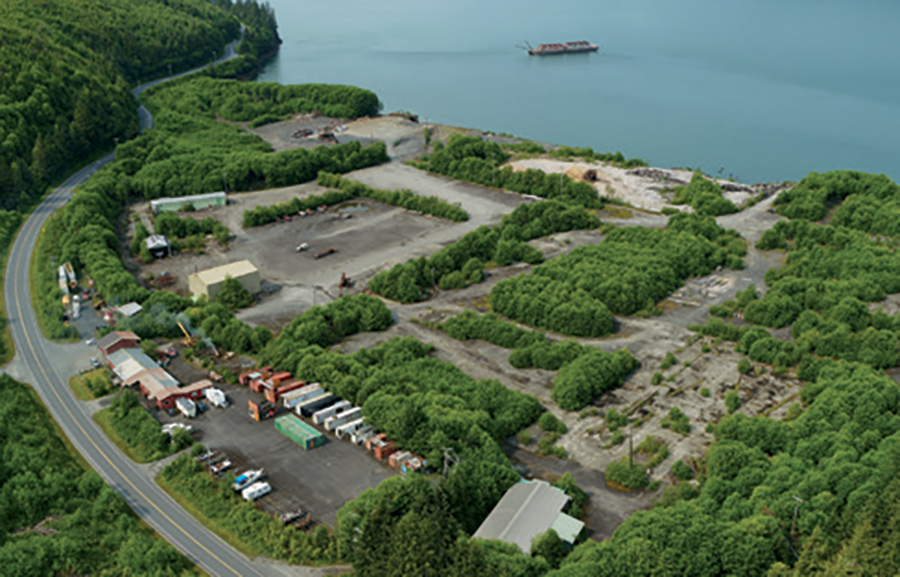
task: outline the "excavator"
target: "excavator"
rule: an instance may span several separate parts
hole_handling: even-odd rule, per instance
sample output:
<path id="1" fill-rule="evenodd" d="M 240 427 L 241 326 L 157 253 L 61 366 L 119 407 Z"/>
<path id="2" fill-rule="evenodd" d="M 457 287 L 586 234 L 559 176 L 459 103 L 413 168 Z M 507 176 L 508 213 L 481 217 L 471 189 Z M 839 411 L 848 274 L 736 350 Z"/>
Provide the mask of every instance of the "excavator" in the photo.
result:
<path id="1" fill-rule="evenodd" d="M 175 321 L 186 337 L 181 341 L 184 346 L 188 347 L 192 347 L 196 344 L 195 340 L 185 328 L 180 321 Z"/>

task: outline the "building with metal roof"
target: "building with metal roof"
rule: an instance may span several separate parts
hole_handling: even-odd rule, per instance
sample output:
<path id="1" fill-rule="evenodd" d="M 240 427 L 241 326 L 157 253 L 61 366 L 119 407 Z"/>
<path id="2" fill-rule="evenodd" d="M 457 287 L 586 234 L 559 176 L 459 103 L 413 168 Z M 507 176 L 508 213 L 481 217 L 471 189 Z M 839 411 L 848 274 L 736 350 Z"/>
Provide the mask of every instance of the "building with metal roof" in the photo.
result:
<path id="1" fill-rule="evenodd" d="M 194 210 L 200 210 L 213 207 L 225 206 L 227 202 L 225 191 L 212 193 L 177 197 L 155 199 L 150 201 L 150 206 L 153 213 L 157 214 L 161 212 L 173 212 L 183 210 L 188 206 L 192 206 Z"/>
<path id="2" fill-rule="evenodd" d="M 126 331 L 114 331 L 104 336 L 97 341 L 97 345 L 103 354 L 108 357 L 119 350 L 129 348 L 135 348 L 141 340 L 139 336 L 132 332 Z"/>
<path id="3" fill-rule="evenodd" d="M 123 348 L 107 355 L 107 361 L 113 371 L 122 381 L 127 386 L 133 383 L 134 377 L 140 373 L 148 370 L 158 368 L 158 364 L 140 349 L 136 348 Z"/>
<path id="4" fill-rule="evenodd" d="M 260 275 L 258 269 L 248 260 L 243 260 L 191 274 L 188 278 L 189 290 L 196 296 L 206 295 L 211 299 L 215 298 L 223 287 L 226 278 L 230 277 L 239 281 L 244 288 L 251 294 L 257 294 L 260 290 Z"/>
<path id="5" fill-rule="evenodd" d="M 526 554 L 530 554 L 532 542 L 551 528 L 558 528 L 557 532 L 561 539 L 573 544 L 584 524 L 562 512 L 569 500 L 565 493 L 546 482 L 538 480 L 528 481 L 523 480 L 510 488 L 504 495 L 473 536 L 484 539 L 496 539 L 516 545 Z"/>
<path id="6" fill-rule="evenodd" d="M 155 258 L 161 258 L 171 255 L 171 246 L 169 241 L 166 236 L 158 234 L 152 234 L 145 239 L 145 244 L 151 255 Z"/>

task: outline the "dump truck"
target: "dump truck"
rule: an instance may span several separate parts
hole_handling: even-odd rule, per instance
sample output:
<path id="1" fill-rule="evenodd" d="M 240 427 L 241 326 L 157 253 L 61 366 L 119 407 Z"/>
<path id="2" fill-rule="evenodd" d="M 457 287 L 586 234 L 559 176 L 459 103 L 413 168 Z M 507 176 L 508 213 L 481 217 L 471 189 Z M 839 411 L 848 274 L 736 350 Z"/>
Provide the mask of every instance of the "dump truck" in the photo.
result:
<path id="1" fill-rule="evenodd" d="M 321 425 L 326 419 L 346 410 L 351 407 L 351 402 L 344 400 L 342 400 L 329 407 L 327 407 L 318 411 L 312 415 L 312 422 L 317 425 Z"/>
<path id="2" fill-rule="evenodd" d="M 249 414 L 255 421 L 260 421 L 274 416 L 275 412 L 274 406 L 266 400 L 256 402 L 252 400 L 248 400 L 248 406 Z"/>
<path id="3" fill-rule="evenodd" d="M 325 429 L 331 431 L 335 431 L 337 427 L 362 417 L 362 409 L 357 406 L 338 415 L 329 418 L 325 420 L 324 425 Z"/>
<path id="4" fill-rule="evenodd" d="M 192 400 L 186 397 L 180 397 L 176 399 L 176 406 L 183 415 L 188 418 L 192 418 L 196 417 L 197 413 L 197 408 L 196 403 Z"/>
<path id="5" fill-rule="evenodd" d="M 284 407 L 290 410 L 292 410 L 298 405 L 312 398 L 322 394 L 321 383 L 314 383 L 286 393 L 281 397 Z"/>

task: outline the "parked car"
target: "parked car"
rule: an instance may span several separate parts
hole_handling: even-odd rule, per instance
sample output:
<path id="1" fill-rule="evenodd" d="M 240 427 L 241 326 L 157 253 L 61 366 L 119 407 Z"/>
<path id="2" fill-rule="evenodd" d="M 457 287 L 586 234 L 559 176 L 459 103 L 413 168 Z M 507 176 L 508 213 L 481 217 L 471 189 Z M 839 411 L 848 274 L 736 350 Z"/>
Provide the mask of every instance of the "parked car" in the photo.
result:
<path id="1" fill-rule="evenodd" d="M 205 403 L 201 401 L 197 401 L 196 404 L 198 413 L 202 413 L 206 411 L 207 410 L 207 406 Z"/>
<path id="2" fill-rule="evenodd" d="M 94 368 L 98 368 L 100 367 L 100 363 L 98 359 L 96 358 L 92 358 L 91 361 L 91 363 Z"/>
<path id="3" fill-rule="evenodd" d="M 92 346 L 96 344 L 96 340 L 94 338 L 90 338 L 85 341 L 85 345 L 90 346 Z"/>
<path id="4" fill-rule="evenodd" d="M 164 409 L 168 416 L 173 417 L 177 416 L 175 415 L 177 414 L 175 409 L 171 407 Z"/>

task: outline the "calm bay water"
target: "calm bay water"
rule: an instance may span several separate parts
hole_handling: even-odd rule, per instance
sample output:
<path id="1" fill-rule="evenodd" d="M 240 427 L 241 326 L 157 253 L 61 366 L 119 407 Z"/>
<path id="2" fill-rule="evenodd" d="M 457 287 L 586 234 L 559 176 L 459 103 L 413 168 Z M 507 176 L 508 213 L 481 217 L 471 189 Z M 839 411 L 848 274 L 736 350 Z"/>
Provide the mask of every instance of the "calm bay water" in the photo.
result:
<path id="1" fill-rule="evenodd" d="M 287 83 L 318 82 L 352 84 L 376 91 L 388 111 L 410 110 L 431 121 L 509 133 L 541 141 L 621 151 L 659 166 L 693 166 L 749 182 L 800 178 L 808 172 L 848 168 L 884 173 L 900 181 L 900 62 L 897 38 L 900 3 L 886 0 L 681 0 L 453 0 L 435 4 L 418 0 L 333 0 L 327 3 L 304 0 L 267 0 L 275 9 L 284 43 L 279 54 L 264 70 L 259 80 Z M 532 44 L 583 39 L 602 45 L 602 53 L 542 58 L 531 57 L 514 46 L 528 39 Z"/>

